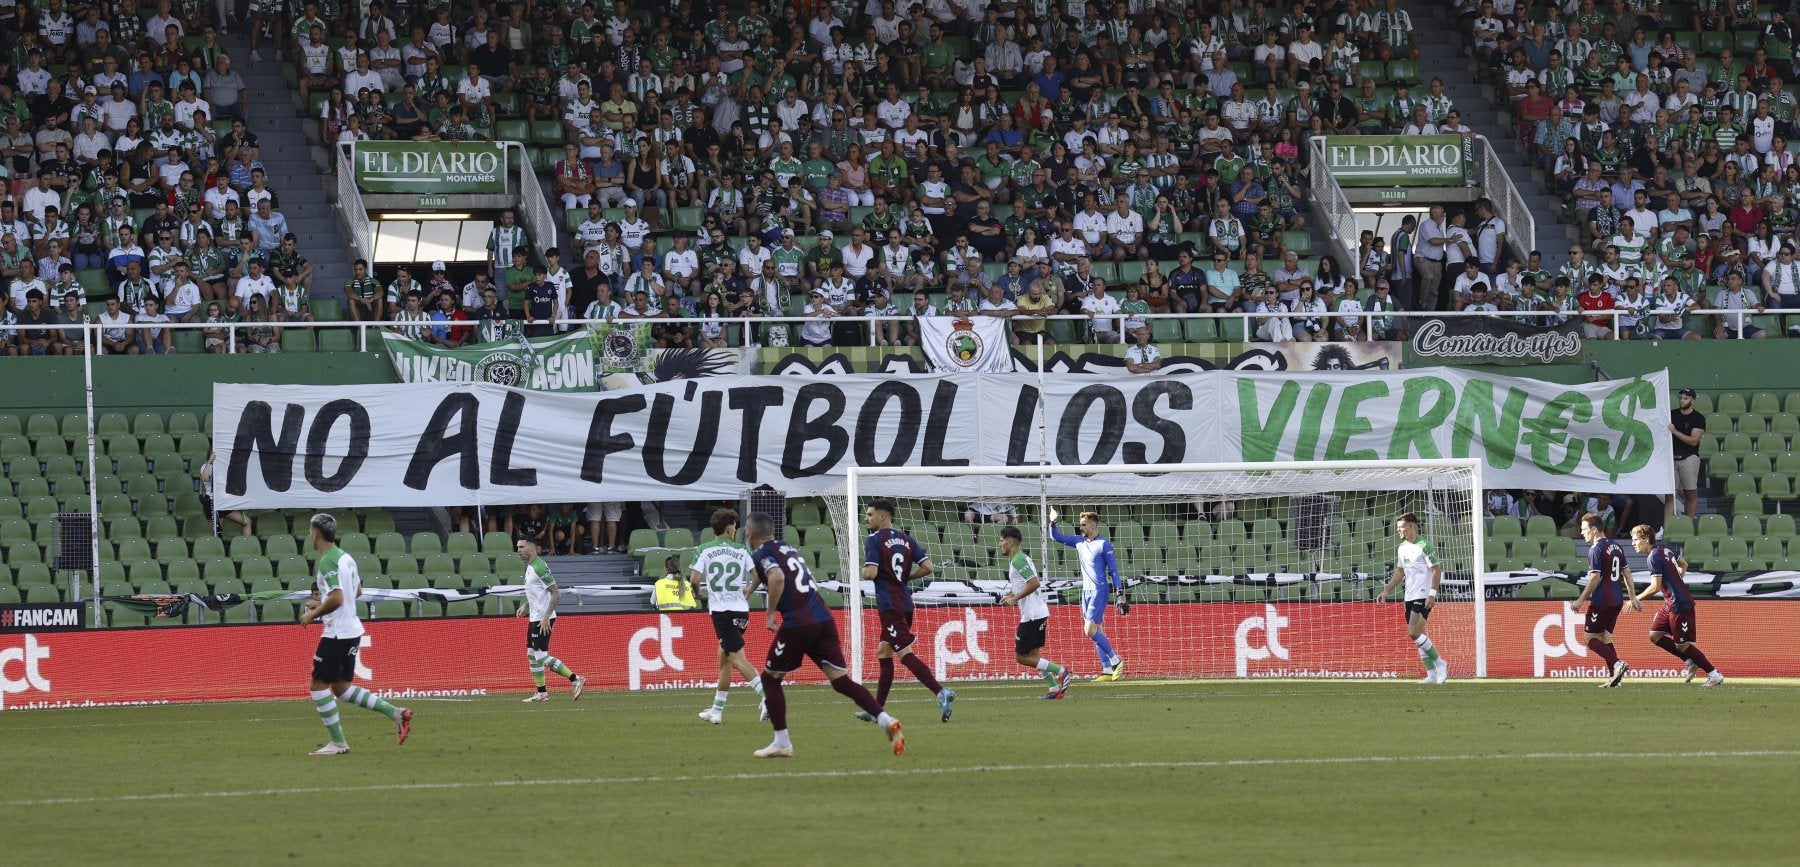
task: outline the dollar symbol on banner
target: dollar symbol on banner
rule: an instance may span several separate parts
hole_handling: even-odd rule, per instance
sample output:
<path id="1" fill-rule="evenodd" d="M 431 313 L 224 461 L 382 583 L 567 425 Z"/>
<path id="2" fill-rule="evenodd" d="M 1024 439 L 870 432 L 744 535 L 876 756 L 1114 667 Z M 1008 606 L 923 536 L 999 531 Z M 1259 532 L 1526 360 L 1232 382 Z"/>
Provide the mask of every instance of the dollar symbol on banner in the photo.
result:
<path id="1" fill-rule="evenodd" d="M 1655 390 L 1649 382 L 1640 379 L 1614 390 L 1606 399 L 1602 408 L 1602 423 L 1609 429 L 1617 432 L 1618 440 L 1616 445 L 1601 437 L 1589 438 L 1588 451 L 1597 469 L 1607 474 L 1613 483 L 1622 475 L 1636 472 L 1646 466 L 1655 449 L 1652 430 L 1636 417 L 1640 408 L 1654 409 L 1657 405 Z"/>

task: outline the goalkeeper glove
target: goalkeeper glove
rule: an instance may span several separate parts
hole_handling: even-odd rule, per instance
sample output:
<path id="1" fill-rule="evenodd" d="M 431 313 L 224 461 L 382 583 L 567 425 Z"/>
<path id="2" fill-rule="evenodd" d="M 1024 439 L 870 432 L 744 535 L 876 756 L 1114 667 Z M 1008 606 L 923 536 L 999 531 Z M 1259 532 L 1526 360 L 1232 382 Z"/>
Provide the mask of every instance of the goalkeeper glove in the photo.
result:
<path id="1" fill-rule="evenodd" d="M 1130 604 L 1128 601 L 1121 599 L 1115 605 L 1118 614 L 1122 616 L 1128 614 L 1130 608 Z"/>

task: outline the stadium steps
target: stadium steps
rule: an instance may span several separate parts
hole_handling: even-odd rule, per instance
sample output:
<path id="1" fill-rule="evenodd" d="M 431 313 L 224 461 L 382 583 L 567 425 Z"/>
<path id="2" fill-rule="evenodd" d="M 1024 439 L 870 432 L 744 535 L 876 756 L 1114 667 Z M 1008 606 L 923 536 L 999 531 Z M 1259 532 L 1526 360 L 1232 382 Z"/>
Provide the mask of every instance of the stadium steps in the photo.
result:
<path id="1" fill-rule="evenodd" d="M 1512 114 L 1494 107 L 1505 99 L 1491 87 L 1476 81 L 1477 62 L 1463 53 L 1466 41 L 1449 4 L 1417 0 L 1402 0 L 1400 4 L 1413 18 L 1414 35 L 1421 52 L 1419 64 L 1424 81 L 1414 83 L 1414 96 L 1426 94 L 1431 76 L 1444 79 L 1445 94 L 1452 99 L 1465 124 L 1486 137 L 1522 195 L 1527 208 L 1537 219 L 1537 248 L 1543 252 L 1542 268 L 1553 272 L 1566 262 L 1569 244 L 1580 241 L 1577 228 L 1559 221 L 1560 201 L 1546 193 L 1542 172 L 1533 169 L 1526 152 L 1513 133 Z"/>
<path id="2" fill-rule="evenodd" d="M 298 247 L 316 268 L 311 292 L 314 297 L 340 297 L 342 284 L 350 278 L 353 255 L 325 195 L 333 181 L 325 175 L 305 132 L 308 121 L 298 116 L 298 90 L 289 82 L 289 65 L 267 58 L 261 63 L 243 65 L 240 70 L 246 82 L 248 104 L 259 107 L 252 115 L 251 130 L 258 135 L 270 187 L 278 193 L 281 209 L 298 240 Z M 248 56 L 247 37 L 235 34 L 227 39 L 234 56 Z"/>

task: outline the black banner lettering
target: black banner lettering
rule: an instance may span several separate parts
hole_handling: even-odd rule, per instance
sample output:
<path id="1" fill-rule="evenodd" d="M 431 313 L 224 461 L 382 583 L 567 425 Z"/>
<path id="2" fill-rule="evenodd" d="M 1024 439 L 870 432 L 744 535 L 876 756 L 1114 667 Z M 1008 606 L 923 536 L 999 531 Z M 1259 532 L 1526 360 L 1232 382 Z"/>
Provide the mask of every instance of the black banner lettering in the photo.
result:
<path id="1" fill-rule="evenodd" d="M 1116 388 L 1103 385 L 1090 385 L 1079 390 L 1069 400 L 1063 411 L 1059 426 L 1055 451 L 1059 464 L 1110 463 L 1123 437 L 1127 412 L 1125 396 Z M 1097 402 L 1102 405 L 1103 412 L 1097 425 L 1089 426 L 1086 419 L 1090 407 Z M 1085 456 L 1081 454 L 1081 445 L 1090 440 L 1094 441 L 1093 451 Z"/>
<path id="2" fill-rule="evenodd" d="M 1193 409 L 1193 394 L 1184 383 L 1172 380 L 1156 380 L 1140 390 L 1132 401 L 1132 416 L 1138 424 L 1161 436 L 1164 444 L 1161 452 L 1156 458 L 1150 458 L 1145 444 L 1130 441 L 1124 444 L 1124 458 L 1127 463 L 1181 463 L 1186 460 L 1187 436 L 1181 425 L 1158 414 L 1157 405 L 1160 398 L 1167 396 L 1170 410 L 1184 411 Z"/>
<path id="3" fill-rule="evenodd" d="M 516 391 L 506 393 L 495 438 L 493 464 L 490 474 L 490 483 L 495 486 L 508 487 L 531 487 L 537 484 L 537 471 L 530 468 L 514 468 L 511 464 L 511 458 L 526 402 L 526 396 Z"/>
<path id="4" fill-rule="evenodd" d="M 753 484 L 758 480 L 757 460 L 761 447 L 760 430 L 766 410 L 780 406 L 785 402 L 786 392 L 782 387 L 770 385 L 734 388 L 730 390 L 729 407 L 742 413 L 742 437 L 739 444 L 739 456 L 736 477 L 738 481 Z"/>
<path id="5" fill-rule="evenodd" d="M 405 474 L 402 484 L 415 490 L 425 490 L 437 465 L 452 455 L 459 456 L 458 485 L 466 490 L 477 489 L 480 483 L 479 440 L 477 429 L 480 402 L 475 395 L 468 393 L 452 393 L 439 403 L 419 440 Z M 447 433 L 454 420 L 457 430 L 453 435 Z"/>
<path id="6" fill-rule="evenodd" d="M 619 418 L 643 411 L 648 404 L 643 393 L 631 393 L 617 398 L 603 398 L 596 402 L 584 453 L 580 477 L 585 481 L 599 483 L 604 481 L 605 463 L 608 455 L 628 451 L 635 446 L 636 440 L 628 433 L 613 433 L 613 425 Z"/>
<path id="7" fill-rule="evenodd" d="M 290 403 L 284 411 L 281 432 L 278 438 L 272 431 L 272 407 L 266 401 L 250 401 L 244 407 L 238 423 L 228 465 L 226 492 L 232 495 L 246 494 L 248 484 L 247 473 L 249 460 L 253 454 L 260 454 L 259 467 L 266 487 L 272 492 L 285 492 L 291 487 L 293 466 L 305 413 L 304 406 Z"/>
<path id="8" fill-rule="evenodd" d="M 917 390 L 903 380 L 878 384 L 865 399 L 859 413 L 854 440 L 854 455 L 858 464 L 864 466 L 905 466 L 909 463 L 919 436 L 922 411 Z M 876 447 L 883 438 L 884 420 L 890 429 L 887 433 L 892 439 L 884 456 L 876 456 Z M 898 409 L 890 413 L 890 403 L 898 402 Z"/>
<path id="9" fill-rule="evenodd" d="M 849 437 L 838 423 L 843 414 L 846 398 L 842 389 L 833 384 L 813 383 L 801 387 L 796 394 L 783 455 L 781 469 L 785 478 L 794 479 L 818 474 L 836 466 L 847 449 Z M 815 440 L 824 440 L 827 445 L 826 454 L 810 464 L 802 466 L 806 445 Z M 810 413 L 814 402 L 824 403 L 824 411 L 814 418 Z"/>
<path id="10" fill-rule="evenodd" d="M 708 391 L 701 399 L 701 412 L 697 425 L 686 431 L 692 444 L 680 469 L 672 474 L 667 471 L 666 458 L 676 401 L 673 395 L 659 393 L 652 402 L 651 415 L 645 437 L 643 457 L 646 472 L 653 478 L 666 484 L 685 486 L 693 484 L 701 478 L 712 455 L 717 436 L 723 394 L 717 391 Z M 698 390 L 698 382 L 688 381 L 683 399 L 692 402 Z"/>
<path id="11" fill-rule="evenodd" d="M 321 492 L 336 492 L 348 486 L 369 455 L 371 421 L 367 409 L 355 400 L 339 399 L 327 403 L 319 412 L 309 429 L 305 467 L 305 477 L 308 484 Z M 333 431 L 341 417 L 349 420 L 349 439 L 343 451 L 343 457 L 334 474 L 326 475 L 324 471 L 324 461 Z"/>

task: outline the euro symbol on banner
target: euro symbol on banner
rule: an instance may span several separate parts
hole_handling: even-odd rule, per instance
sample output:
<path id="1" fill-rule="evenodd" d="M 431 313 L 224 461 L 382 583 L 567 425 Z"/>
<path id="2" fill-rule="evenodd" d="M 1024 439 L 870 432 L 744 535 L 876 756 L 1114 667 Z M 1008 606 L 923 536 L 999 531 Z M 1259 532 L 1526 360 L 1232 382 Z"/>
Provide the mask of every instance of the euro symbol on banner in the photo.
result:
<path id="1" fill-rule="evenodd" d="M 0 708 L 4 707 L 5 696 L 34 690 L 47 693 L 51 691 L 51 681 L 40 671 L 40 663 L 51 656 L 51 649 L 39 643 L 35 635 L 26 633 L 22 647 L 13 647 L 0 650 Z M 19 663 L 22 677 L 13 677 L 8 670 L 13 663 Z"/>
<path id="2" fill-rule="evenodd" d="M 1584 643 L 1576 639 L 1576 626 L 1584 620 L 1565 601 L 1560 612 L 1546 615 L 1538 620 L 1533 631 L 1533 653 L 1534 677 L 1544 677 L 1546 673 L 1546 660 L 1571 655 L 1585 657 L 1588 652 Z M 1553 637 L 1550 633 L 1559 627 L 1562 633 L 1557 643 L 1550 643 Z"/>
<path id="3" fill-rule="evenodd" d="M 634 633 L 628 644 L 629 690 L 641 689 L 641 677 L 643 673 L 660 671 L 666 668 L 676 671 L 684 671 L 685 663 L 675 652 L 673 642 L 682 636 L 683 628 L 675 625 L 667 615 L 658 615 L 659 625 L 645 627 Z M 657 642 L 656 656 L 651 657 L 644 656 L 643 646 L 650 642 Z"/>
<path id="4" fill-rule="evenodd" d="M 1248 663 L 1273 657 L 1282 660 L 1290 659 L 1290 651 L 1281 644 L 1280 631 L 1289 625 L 1289 618 L 1280 615 L 1274 605 L 1265 605 L 1264 616 L 1250 617 L 1240 622 L 1235 633 L 1236 673 L 1237 677 L 1246 677 L 1248 673 Z M 1250 634 L 1259 630 L 1263 632 L 1265 640 L 1263 646 L 1253 646 L 1250 642 Z"/>
<path id="5" fill-rule="evenodd" d="M 982 664 L 988 663 L 989 655 L 980 645 L 979 635 L 990 628 L 987 620 L 977 616 L 973 608 L 965 608 L 962 620 L 950 620 L 941 625 L 936 633 L 934 643 L 934 673 L 940 678 L 945 677 L 949 666 L 966 664 L 971 661 Z M 963 650 L 950 650 L 950 637 L 959 633 L 962 637 Z"/>

